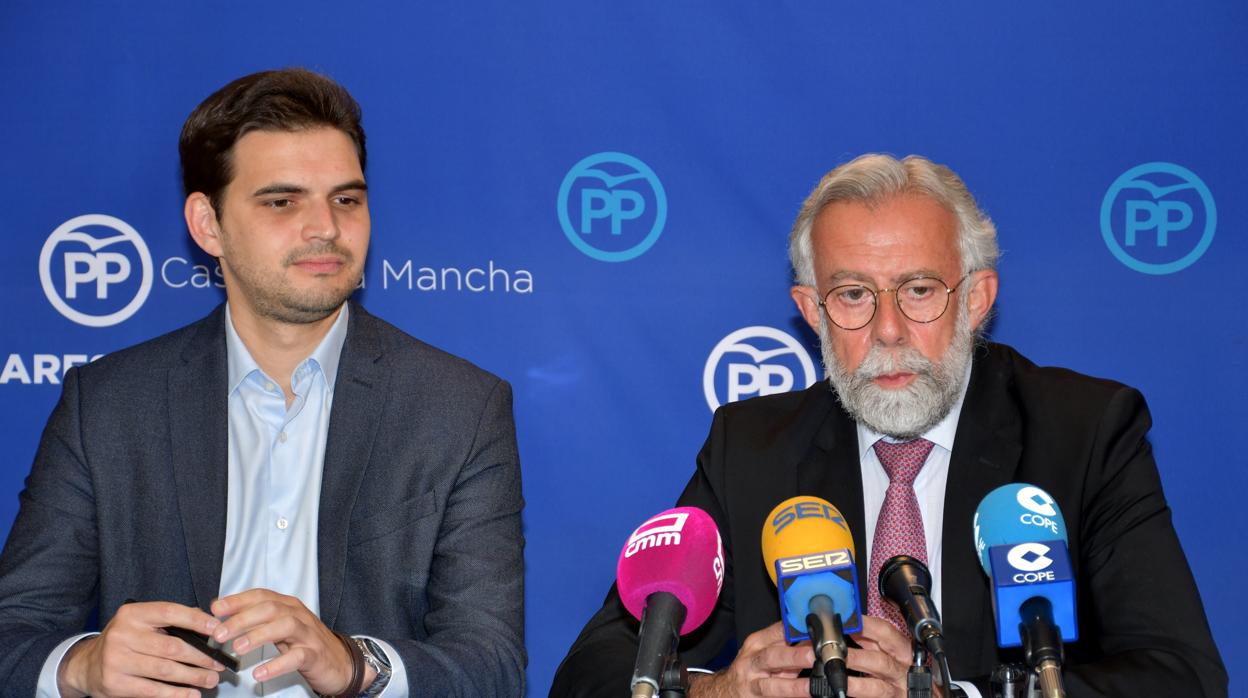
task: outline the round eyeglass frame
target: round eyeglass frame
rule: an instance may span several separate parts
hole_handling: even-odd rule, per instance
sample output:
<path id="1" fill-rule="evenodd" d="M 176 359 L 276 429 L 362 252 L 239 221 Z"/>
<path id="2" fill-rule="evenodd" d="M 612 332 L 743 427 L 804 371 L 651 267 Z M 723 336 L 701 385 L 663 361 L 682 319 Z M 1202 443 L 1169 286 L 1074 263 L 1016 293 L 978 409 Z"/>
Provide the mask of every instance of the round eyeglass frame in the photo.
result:
<path id="1" fill-rule="evenodd" d="M 941 278 L 929 276 L 919 276 L 908 279 L 892 288 L 876 290 L 863 284 L 844 284 L 836 286 L 823 295 L 822 299 L 817 301 L 817 305 L 821 307 L 828 320 L 838 327 L 848 331 L 858 330 L 870 324 L 878 311 L 880 294 L 892 293 L 899 313 L 908 320 L 920 324 L 928 324 L 941 318 L 948 310 L 950 297 L 972 274 L 967 272 L 953 287 L 949 287 Z M 917 320 L 911 317 L 903 308 L 897 292 L 902 286 L 920 280 L 935 280 L 945 287 L 946 293 L 944 307 L 936 316 L 928 320 Z M 871 315 L 861 324 L 854 327 L 847 327 L 838 323 L 834 319 L 826 301 L 836 291 L 849 288 L 858 288 L 872 294 L 873 298 Z"/>

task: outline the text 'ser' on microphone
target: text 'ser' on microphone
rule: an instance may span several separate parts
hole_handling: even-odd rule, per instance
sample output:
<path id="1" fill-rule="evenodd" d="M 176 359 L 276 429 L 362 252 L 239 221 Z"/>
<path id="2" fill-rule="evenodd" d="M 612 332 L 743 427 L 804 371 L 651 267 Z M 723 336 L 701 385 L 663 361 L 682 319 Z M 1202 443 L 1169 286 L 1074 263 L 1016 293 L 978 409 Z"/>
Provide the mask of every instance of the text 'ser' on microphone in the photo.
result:
<path id="1" fill-rule="evenodd" d="M 1078 640 L 1075 586 L 1067 543 L 1066 525 L 1054 498 L 1042 489 L 1025 483 L 1014 483 L 992 490 L 979 504 L 974 517 L 974 538 L 981 565 L 990 578 L 998 645 L 1002 647 L 1023 647 L 1027 663 L 1039 673 L 1042 693 L 1047 698 L 1065 696 L 1061 680 L 1061 663 L 1063 659 L 1063 643 Z"/>
<path id="2" fill-rule="evenodd" d="M 705 622 L 715 607 L 724 580 L 724 558 L 722 542 L 714 520 L 704 511 L 695 507 L 677 507 L 663 512 L 647 520 L 632 533 L 620 555 L 617 567 L 617 589 L 625 608 L 641 622 L 638 654 L 630 687 L 633 698 L 649 698 L 657 694 L 662 683 L 663 673 L 675 655 L 679 636 L 689 633 Z"/>
<path id="3" fill-rule="evenodd" d="M 775 507 L 768 516 L 762 531 L 762 552 L 767 570 L 777 587 L 786 639 L 790 642 L 810 639 L 829 685 L 831 695 L 844 696 L 846 689 L 845 659 L 847 650 L 843 634 L 858 632 L 862 628 L 853 540 L 845 519 L 835 507 L 825 500 L 811 496 L 800 496 L 786 500 Z"/>

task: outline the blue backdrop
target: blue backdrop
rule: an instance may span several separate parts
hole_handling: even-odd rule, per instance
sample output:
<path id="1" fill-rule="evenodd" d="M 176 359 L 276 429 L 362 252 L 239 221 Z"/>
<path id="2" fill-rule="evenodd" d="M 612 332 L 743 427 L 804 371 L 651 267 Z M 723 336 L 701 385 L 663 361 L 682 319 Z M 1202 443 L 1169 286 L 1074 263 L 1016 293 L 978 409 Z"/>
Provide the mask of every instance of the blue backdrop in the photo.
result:
<path id="1" fill-rule="evenodd" d="M 0 134 L 6 204 L 0 216 L 0 279 L 10 307 L 0 333 L 0 434 L 8 455 L 0 470 L 0 533 L 6 531 L 64 368 L 163 332 L 205 314 L 223 298 L 209 260 L 194 250 L 182 221 L 176 143 L 182 120 L 203 97 L 232 78 L 260 69 L 298 64 L 326 72 L 345 84 L 364 106 L 374 240 L 361 299 L 375 313 L 512 381 L 524 474 L 530 695 L 544 695 L 560 658 L 610 585 L 619 548 L 636 523 L 671 504 L 691 472 L 714 403 L 809 383 L 819 356 L 789 300 L 785 237 L 800 202 L 824 171 L 860 152 L 922 153 L 959 171 L 1000 228 L 1002 286 L 992 335 L 1041 362 L 1120 380 L 1143 389 L 1156 418 L 1152 438 L 1173 512 L 1237 695 L 1245 642 L 1239 583 L 1247 573 L 1236 513 L 1248 485 L 1248 459 L 1234 441 L 1247 420 L 1243 294 L 1248 144 L 1248 6 L 1241 2 L 1123 3 L 543 2 L 186 4 L 138 0 L 121 3 L 9 2 L 0 29 L 0 63 L 6 76 Z"/>

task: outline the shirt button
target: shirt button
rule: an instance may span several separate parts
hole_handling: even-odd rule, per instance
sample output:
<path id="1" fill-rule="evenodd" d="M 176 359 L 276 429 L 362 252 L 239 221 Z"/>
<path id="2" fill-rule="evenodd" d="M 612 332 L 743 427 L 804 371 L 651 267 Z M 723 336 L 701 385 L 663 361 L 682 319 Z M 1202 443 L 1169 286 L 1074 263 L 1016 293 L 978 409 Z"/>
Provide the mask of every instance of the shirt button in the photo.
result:
<path id="1" fill-rule="evenodd" d="M 276 385 L 270 382 L 265 383 L 265 390 L 270 392 L 274 392 L 276 389 Z"/>
<path id="2" fill-rule="evenodd" d="M 287 440 L 287 433 L 283 431 L 279 433 L 278 438 L 279 442 L 284 444 Z"/>
<path id="3" fill-rule="evenodd" d="M 284 517 L 282 517 L 277 520 L 276 525 L 279 530 L 286 530 L 289 524 L 288 520 Z"/>

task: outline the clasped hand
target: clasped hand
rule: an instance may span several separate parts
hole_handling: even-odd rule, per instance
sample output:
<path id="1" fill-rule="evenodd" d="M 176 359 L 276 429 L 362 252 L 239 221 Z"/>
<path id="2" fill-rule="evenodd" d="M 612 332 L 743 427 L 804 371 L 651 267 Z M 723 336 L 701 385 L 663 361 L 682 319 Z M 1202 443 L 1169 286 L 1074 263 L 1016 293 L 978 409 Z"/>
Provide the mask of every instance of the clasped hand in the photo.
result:
<path id="1" fill-rule="evenodd" d="M 748 636 L 733 662 L 727 669 L 710 676 L 691 676 L 690 698 L 732 698 L 747 696 L 761 696 L 781 698 L 807 698 L 810 694 L 809 678 L 798 678 L 798 673 L 812 667 L 815 655 L 808 640 L 791 646 L 786 643 L 782 623 L 778 622 Z M 864 616 L 862 632 L 852 636 L 859 646 L 849 648 L 846 659 L 847 668 L 862 675 L 848 677 L 847 694 L 854 698 L 905 698 L 907 691 L 907 679 L 911 658 L 911 640 L 886 621 L 875 617 Z M 938 686 L 934 686 L 934 696 L 944 696 Z"/>
<path id="2" fill-rule="evenodd" d="M 166 602 L 129 603 L 122 606 L 99 635 L 76 643 L 62 661 L 58 673 L 58 685 L 65 698 L 138 696 L 158 698 L 199 698 L 200 690 L 215 688 L 224 667 L 181 640 L 160 630 L 173 625 L 209 636 L 240 655 L 272 642 L 280 654 L 251 671 L 257 681 L 266 681 L 297 671 L 315 692 L 334 696 L 346 690 L 351 680 L 351 656 L 337 636 L 297 598 L 259 588 L 214 600 L 210 615 L 199 609 Z M 365 679 L 365 686 L 373 679 L 371 669 Z"/>

